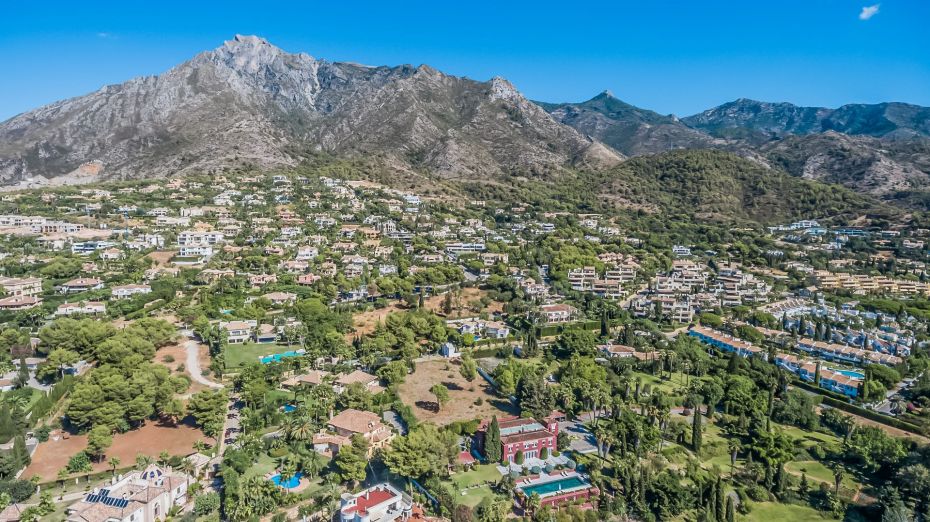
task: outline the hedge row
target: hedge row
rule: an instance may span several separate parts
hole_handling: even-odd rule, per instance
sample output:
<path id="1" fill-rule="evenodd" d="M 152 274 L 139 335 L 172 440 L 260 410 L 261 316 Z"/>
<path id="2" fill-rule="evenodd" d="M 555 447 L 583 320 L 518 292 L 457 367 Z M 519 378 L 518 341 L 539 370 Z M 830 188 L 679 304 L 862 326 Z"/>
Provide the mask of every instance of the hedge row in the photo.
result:
<path id="1" fill-rule="evenodd" d="M 857 415 L 882 424 L 899 429 L 903 431 L 917 435 L 926 435 L 926 430 L 914 424 L 892 417 L 886 416 L 872 410 L 865 409 L 855 405 L 826 396 L 822 399 L 822 404 Z"/>
<path id="2" fill-rule="evenodd" d="M 920 426 L 861 407 L 851 403 L 847 397 L 841 394 L 820 388 L 802 380 L 795 380 L 793 384 L 798 387 L 816 393 L 821 399 L 820 403 L 885 425 L 891 427 L 910 433 L 917 435 L 926 435 L 926 430 Z"/>

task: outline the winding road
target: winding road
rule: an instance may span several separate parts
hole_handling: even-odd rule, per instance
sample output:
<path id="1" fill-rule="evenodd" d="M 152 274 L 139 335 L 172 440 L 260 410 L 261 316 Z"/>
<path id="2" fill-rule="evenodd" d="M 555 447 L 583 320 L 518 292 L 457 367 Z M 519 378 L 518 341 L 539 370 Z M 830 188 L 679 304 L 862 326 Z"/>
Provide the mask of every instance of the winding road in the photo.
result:
<path id="1" fill-rule="evenodd" d="M 185 343 L 186 355 L 186 368 L 193 381 L 208 387 L 216 389 L 223 388 L 223 385 L 210 380 L 203 376 L 199 358 L 199 343 L 193 338 L 194 334 L 189 330 L 183 330 L 180 332 L 188 338 Z"/>

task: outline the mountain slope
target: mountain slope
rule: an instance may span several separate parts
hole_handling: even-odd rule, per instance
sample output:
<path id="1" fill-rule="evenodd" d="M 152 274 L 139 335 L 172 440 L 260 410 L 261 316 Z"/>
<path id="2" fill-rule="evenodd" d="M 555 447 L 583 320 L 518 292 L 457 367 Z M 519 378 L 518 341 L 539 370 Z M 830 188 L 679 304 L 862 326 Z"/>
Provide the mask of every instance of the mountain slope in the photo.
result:
<path id="1" fill-rule="evenodd" d="M 591 188 L 613 205 L 673 215 L 686 215 L 700 220 L 721 221 L 740 219 L 766 223 L 782 222 L 794 219 L 844 216 L 853 217 L 869 213 L 888 211 L 879 202 L 841 187 L 802 179 L 763 166 L 728 152 L 711 150 L 686 150 L 632 158 L 612 169 L 592 175 L 601 180 Z"/>
<path id="2" fill-rule="evenodd" d="M 791 135 L 804 135 L 833 131 L 846 134 L 886 138 L 907 138 L 917 136 L 930 136 L 930 108 L 903 103 L 851 104 L 835 109 L 819 107 L 802 107 L 787 103 L 773 103 L 744 99 L 738 99 L 681 120 L 690 127 L 704 131 L 716 137 L 748 139 L 756 143 Z"/>
<path id="3" fill-rule="evenodd" d="M 615 98 L 610 92 L 606 91 L 582 103 L 563 103 L 557 104 L 536 102 L 560 122 L 570 126 L 595 139 L 601 141 L 628 156 L 654 153 L 680 148 L 706 148 L 714 146 L 716 141 L 711 136 L 682 124 L 673 116 L 664 116 L 652 111 L 636 107 Z"/>
<path id="4" fill-rule="evenodd" d="M 447 75 L 426 66 L 371 67 L 316 59 L 306 54 L 289 54 L 257 37 L 237 37 L 216 50 L 203 53 L 161 75 L 134 79 L 81 97 L 61 101 L 0 123 L 0 182 L 8 184 L 36 176 L 67 176 L 86 162 L 101 162 L 104 177 L 160 176 L 182 172 L 240 166 L 274 167 L 295 165 L 305 153 L 323 152 L 335 155 L 377 157 L 398 169 L 424 168 L 447 176 L 492 176 L 504 173 L 541 174 L 558 170 L 567 164 L 600 166 L 613 164 L 621 158 L 613 151 L 558 122 L 499 77 L 484 83 Z"/>

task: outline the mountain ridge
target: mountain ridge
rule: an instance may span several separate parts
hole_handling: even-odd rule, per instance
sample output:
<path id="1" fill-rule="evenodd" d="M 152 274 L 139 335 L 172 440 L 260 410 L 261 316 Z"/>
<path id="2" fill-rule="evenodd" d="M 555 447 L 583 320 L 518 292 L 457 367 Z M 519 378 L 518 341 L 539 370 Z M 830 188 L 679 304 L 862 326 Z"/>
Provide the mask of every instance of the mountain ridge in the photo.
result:
<path id="1" fill-rule="evenodd" d="M 610 165 L 621 159 L 618 154 L 552 119 L 545 111 L 525 99 L 510 83 L 497 77 L 485 83 L 444 74 L 426 65 L 370 66 L 319 60 L 305 53 L 289 54 L 256 36 L 238 36 L 214 50 L 201 53 L 159 75 L 140 77 L 81 96 L 47 105 L 0 123 L 0 180 L 8 184 L 35 176 L 66 176 L 85 162 L 101 161 L 107 177 L 160 176 L 191 171 L 253 165 L 261 168 L 293 166 L 301 160 L 295 150 L 346 155 L 377 155 L 399 170 L 425 168 L 451 176 L 490 176 L 512 172 L 542 176 L 571 165 Z"/>

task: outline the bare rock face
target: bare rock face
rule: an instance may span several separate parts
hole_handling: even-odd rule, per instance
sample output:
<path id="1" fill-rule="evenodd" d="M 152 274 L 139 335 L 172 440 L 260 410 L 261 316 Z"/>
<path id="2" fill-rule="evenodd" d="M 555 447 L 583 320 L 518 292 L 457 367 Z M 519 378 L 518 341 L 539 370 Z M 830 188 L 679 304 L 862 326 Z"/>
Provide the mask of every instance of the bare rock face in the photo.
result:
<path id="1" fill-rule="evenodd" d="M 611 165 L 623 157 L 555 120 L 542 109 L 524 98 L 508 81 L 497 78 L 485 83 L 447 75 L 426 66 L 373 67 L 315 59 L 307 54 L 289 54 L 256 36 L 237 36 L 219 48 L 202 54 L 160 75 L 133 79 L 122 84 L 107 86 L 91 94 L 51 104 L 0 123 L 0 184 L 27 183 L 34 178 L 66 176 L 87 162 L 100 162 L 104 178 L 150 177 L 247 165 L 265 167 L 296 165 L 302 153 L 321 152 L 348 156 L 377 155 L 402 168 L 424 169 L 448 176 L 493 176 L 504 173 L 546 173 L 572 164 Z"/>

